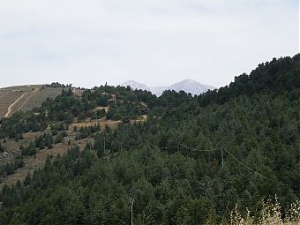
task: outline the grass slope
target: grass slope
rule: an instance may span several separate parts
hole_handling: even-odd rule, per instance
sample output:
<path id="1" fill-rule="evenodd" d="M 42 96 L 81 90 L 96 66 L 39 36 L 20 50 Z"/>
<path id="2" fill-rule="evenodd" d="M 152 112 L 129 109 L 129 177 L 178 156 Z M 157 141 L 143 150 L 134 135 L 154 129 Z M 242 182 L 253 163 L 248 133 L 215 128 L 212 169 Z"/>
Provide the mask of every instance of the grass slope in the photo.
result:
<path id="1" fill-rule="evenodd" d="M 64 88 L 60 87 L 55 87 L 40 85 L 28 85 L 24 86 L 16 86 L 1 88 L 0 91 L 0 119 L 4 117 L 9 117 L 14 113 L 20 110 L 27 111 L 31 110 L 36 107 L 40 107 L 44 101 L 48 98 L 54 99 L 56 97 L 60 94 Z"/>
<path id="2" fill-rule="evenodd" d="M 0 90 L 0 118 L 7 117 L 11 115 L 15 112 L 21 109 L 38 91 L 42 86 L 43 85 L 30 85 L 26 86 L 17 86 L 2 88 Z"/>
<path id="3" fill-rule="evenodd" d="M 8 176 L 1 180 L 0 185 L 0 189 L 6 184 L 11 185 L 17 182 L 18 180 L 23 181 L 28 173 L 32 173 L 36 169 L 43 168 L 48 155 L 50 155 L 55 158 L 58 154 L 62 155 L 66 153 L 72 146 L 79 146 L 80 150 L 83 150 L 86 144 L 92 140 L 89 138 L 85 138 L 80 140 L 76 140 L 75 137 L 76 133 L 73 128 L 79 129 L 82 127 L 96 126 L 98 123 L 103 131 L 107 127 L 112 129 L 116 129 L 120 121 L 114 121 L 110 120 L 108 121 L 104 119 L 99 120 L 95 120 L 87 119 L 89 120 L 75 122 L 71 124 L 67 132 L 68 135 L 66 139 L 67 140 L 70 140 L 70 144 L 66 141 L 62 143 L 54 144 L 52 149 L 45 149 L 37 151 L 36 155 L 28 157 L 24 159 L 25 166 L 18 169 L 12 174 Z M 14 139 L 9 139 L 4 142 L 4 140 L 0 140 L 3 146 L 6 150 L 5 154 L 0 154 L 0 165 L 3 165 L 7 163 L 12 162 L 19 153 L 19 149 L 20 145 L 28 146 L 30 142 L 34 141 L 36 137 L 40 136 L 44 133 L 50 132 L 50 130 L 43 132 L 31 132 L 25 133 L 23 139 L 16 142 Z M 141 122 L 147 120 L 147 116 L 142 117 L 134 122 Z M 134 123 L 133 119 L 131 122 Z"/>

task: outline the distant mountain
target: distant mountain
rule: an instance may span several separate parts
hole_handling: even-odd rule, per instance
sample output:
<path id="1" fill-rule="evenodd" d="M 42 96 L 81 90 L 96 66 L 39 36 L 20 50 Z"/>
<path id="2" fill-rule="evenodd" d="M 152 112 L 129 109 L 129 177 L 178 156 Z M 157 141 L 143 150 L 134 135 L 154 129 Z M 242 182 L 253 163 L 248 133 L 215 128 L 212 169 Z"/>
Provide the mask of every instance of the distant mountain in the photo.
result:
<path id="1" fill-rule="evenodd" d="M 138 89 L 138 90 L 140 89 L 150 91 L 152 90 L 147 86 L 146 85 L 136 81 L 132 80 L 129 80 L 125 82 L 120 85 L 121 86 L 126 86 L 124 87 L 130 86 L 133 90 Z"/>
<path id="2" fill-rule="evenodd" d="M 184 80 L 168 86 L 163 86 L 149 87 L 146 85 L 136 81 L 130 80 L 121 84 L 121 86 L 129 86 L 133 89 L 140 89 L 150 91 L 154 94 L 158 96 L 159 96 L 166 90 L 173 90 L 177 92 L 182 91 L 180 90 L 187 92 L 185 93 L 190 93 L 193 95 L 198 95 L 202 93 L 207 91 L 209 89 L 215 89 L 214 87 L 207 85 L 202 84 L 196 81 L 190 79 L 186 79 Z"/>
<path id="3" fill-rule="evenodd" d="M 196 81 L 189 79 L 185 79 L 185 80 L 178 82 L 169 86 L 165 87 L 162 90 L 162 87 L 156 88 L 153 89 L 153 93 L 159 96 L 160 95 L 161 95 L 164 90 L 173 90 L 177 92 L 181 91 L 185 91 L 186 93 L 190 93 L 193 95 L 200 94 L 207 91 L 209 89 L 214 89 L 214 87 L 202 84 Z M 155 91 L 157 92 L 154 92 Z"/>

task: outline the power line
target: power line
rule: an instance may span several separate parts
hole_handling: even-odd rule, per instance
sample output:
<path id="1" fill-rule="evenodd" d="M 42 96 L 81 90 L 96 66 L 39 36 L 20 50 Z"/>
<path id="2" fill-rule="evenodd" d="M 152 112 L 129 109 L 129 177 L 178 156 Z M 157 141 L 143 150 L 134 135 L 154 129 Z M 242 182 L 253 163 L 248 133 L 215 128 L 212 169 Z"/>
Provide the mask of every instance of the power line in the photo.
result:
<path id="1" fill-rule="evenodd" d="M 212 150 L 200 149 L 192 148 L 182 144 L 179 142 L 178 143 L 179 145 L 192 151 L 205 152 L 209 152 L 218 151 L 216 149 Z"/>
<path id="2" fill-rule="evenodd" d="M 265 178 L 271 181 L 275 181 L 258 172 L 253 170 L 249 167 L 236 158 L 233 154 L 226 150 L 224 149 L 226 148 L 222 149 L 226 152 L 231 156 L 239 163 L 252 172 L 257 174 L 260 175 L 260 176 Z"/>
<path id="3" fill-rule="evenodd" d="M 248 166 L 243 163 L 238 159 L 231 153 L 223 147 L 222 147 L 219 149 L 203 149 L 193 148 L 178 142 L 178 145 L 192 151 L 203 152 L 212 152 L 220 150 L 221 151 L 222 165 L 222 169 L 224 166 L 224 156 L 223 151 L 225 151 L 229 155 L 236 161 L 247 169 L 255 174 L 257 174 L 262 177 L 271 181 L 275 181 L 268 177 L 256 171 L 255 171 Z M 143 142 L 149 145 L 158 149 L 169 149 L 166 147 L 161 147 L 147 141 Z M 122 148 L 121 146 L 122 149 L 124 145 L 125 146 L 129 148 L 132 148 L 132 146 L 129 146 L 121 141 Z M 104 142 L 109 142 L 106 138 Z M 143 145 L 142 142 L 139 146 Z M 138 146 L 133 146 L 136 147 Z"/>
<path id="4" fill-rule="evenodd" d="M 222 164 L 222 169 L 224 165 L 224 158 L 223 151 L 227 152 L 228 154 L 240 164 L 252 172 L 257 174 L 264 178 L 265 178 L 271 181 L 275 181 L 271 179 L 260 173 L 256 171 L 255 171 L 248 166 L 243 163 L 239 160 L 231 153 L 224 148 L 222 146 L 220 149 L 221 150 Z M 202 149 L 192 148 L 182 144 L 179 141 L 178 143 L 179 145 L 188 149 L 192 151 L 205 152 L 210 152 L 217 151 L 218 149 L 214 149 L 210 150 Z"/>

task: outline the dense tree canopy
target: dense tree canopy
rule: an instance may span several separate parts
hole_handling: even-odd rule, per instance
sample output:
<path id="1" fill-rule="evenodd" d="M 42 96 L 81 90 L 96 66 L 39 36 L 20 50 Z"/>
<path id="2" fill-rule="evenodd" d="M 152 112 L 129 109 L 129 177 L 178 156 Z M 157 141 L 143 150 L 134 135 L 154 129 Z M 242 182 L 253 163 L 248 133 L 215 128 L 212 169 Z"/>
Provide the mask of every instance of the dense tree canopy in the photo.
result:
<path id="1" fill-rule="evenodd" d="M 76 146 L 71 148 L 67 154 L 53 159 L 48 157 L 44 169 L 36 170 L 32 176 L 28 174 L 25 180 L 10 187 L 5 185 L 0 194 L 0 200 L 3 204 L 0 213 L 0 224 L 129 224 L 132 218 L 138 224 L 214 224 L 224 222 L 229 219 L 230 211 L 237 205 L 244 214 L 247 206 L 254 214 L 260 211 L 262 201 L 276 194 L 281 204 L 286 207 L 292 202 L 300 199 L 300 154 L 299 150 L 300 118 L 299 80 L 300 76 L 300 54 L 292 58 L 288 57 L 273 60 L 259 65 L 250 75 L 244 74 L 238 76 L 230 85 L 196 96 L 192 96 L 183 92 L 166 91 L 159 97 L 153 96 L 150 92 L 122 87 L 103 86 L 84 91 L 80 97 L 76 97 L 71 90 L 65 91 L 54 100 L 47 100 L 42 107 L 30 113 L 17 113 L 12 118 L 2 120 L 0 134 L 7 138 L 14 138 L 18 135 L 32 130 L 35 122 L 38 130 L 44 130 L 49 123 L 56 132 L 46 133 L 38 138 L 23 151 L 28 154 L 41 148 L 50 148 L 56 138 L 62 135 L 64 128 L 82 115 L 82 119 L 90 118 L 94 115 L 96 107 L 109 107 L 108 112 L 99 110 L 99 116 L 122 121 L 116 129 L 107 128 L 102 130 L 97 126 L 78 129 L 76 138 L 92 138 L 83 151 Z M 15 170 L 8 165 L 0 170 L 7 175 Z M 142 115 L 147 115 L 147 121 L 128 123 L 137 119 Z M 8 125 L 13 127 L 13 134 L 6 133 Z"/>

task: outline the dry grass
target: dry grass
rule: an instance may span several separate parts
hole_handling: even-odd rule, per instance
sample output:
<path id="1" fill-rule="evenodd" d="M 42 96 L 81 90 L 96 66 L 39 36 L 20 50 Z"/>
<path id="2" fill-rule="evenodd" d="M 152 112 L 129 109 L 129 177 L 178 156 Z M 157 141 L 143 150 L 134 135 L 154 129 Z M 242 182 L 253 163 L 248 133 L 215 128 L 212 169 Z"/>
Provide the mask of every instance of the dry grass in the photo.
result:
<path id="1" fill-rule="evenodd" d="M 94 112 L 98 110 L 103 110 L 104 109 L 106 113 L 109 111 L 109 106 L 106 107 L 98 106 L 93 110 Z"/>
<path id="2" fill-rule="evenodd" d="M 11 115 L 15 112 L 22 108 L 22 107 L 29 99 L 33 97 L 36 92 L 41 88 L 41 85 L 30 85 L 26 86 L 19 86 L 3 88 L 0 89 L 0 118 L 5 117 L 7 117 Z"/>
<path id="3" fill-rule="evenodd" d="M 38 107 L 41 106 L 44 101 L 48 98 L 53 99 L 58 96 L 62 92 L 63 88 L 49 88 L 45 87 L 44 89 L 38 89 L 38 91 L 36 92 L 23 104 L 21 108 L 23 111 L 27 111 L 33 109 L 34 107 Z"/>
<path id="4" fill-rule="evenodd" d="M 71 124 L 68 131 L 68 138 L 70 139 L 71 143 L 53 144 L 53 149 L 48 149 L 38 150 L 36 155 L 31 157 L 24 159 L 25 166 L 16 170 L 14 174 L 8 176 L 0 181 L 0 189 L 5 184 L 12 184 L 19 180 L 23 180 L 26 176 L 28 172 L 32 173 L 35 169 L 44 167 L 47 156 L 51 154 L 54 158 L 59 154 L 64 154 L 74 145 L 78 145 L 82 151 L 83 150 L 87 142 L 92 141 L 91 139 L 75 140 L 74 127 L 80 128 L 81 127 L 94 126 L 99 124 L 103 131 L 107 126 L 115 130 L 122 121 L 108 121 L 103 118 L 99 120 L 93 120 L 89 119 Z M 8 114 L 8 116 L 21 109 L 25 111 L 39 106 L 48 98 L 54 98 L 62 92 L 62 88 L 41 88 L 43 85 L 31 85 L 27 86 L 20 86 L 4 88 L 0 89 L 0 118 Z M 25 147 L 29 145 L 38 136 L 42 135 L 45 132 L 30 132 L 23 135 L 24 139 L 18 141 L 18 142 L 9 139 L 2 145 L 6 149 L 5 153 L 0 154 L 0 165 L 3 165 L 7 163 L 13 162 L 16 156 L 20 155 L 19 148 L 21 144 Z M 109 107 L 97 107 L 95 110 L 105 109 L 106 113 L 109 109 Z M 146 118 L 141 118 L 142 120 Z"/>
<path id="5" fill-rule="evenodd" d="M 259 218 L 255 218 L 251 216 L 250 217 L 250 212 L 251 211 L 247 210 L 247 215 L 244 219 L 236 208 L 238 207 L 235 207 L 235 209 L 231 211 L 230 218 L 230 225 L 299 225 L 300 223 L 300 201 L 294 202 L 296 203 L 291 204 L 290 208 L 286 210 L 286 217 L 282 220 L 281 207 L 275 194 L 275 200 L 273 203 L 270 198 L 265 202 L 263 204 L 263 208 L 261 212 L 261 214 Z"/>
<path id="6" fill-rule="evenodd" d="M 22 96 L 23 92 L 14 91 L 10 91 L 0 90 L 0 118 L 2 118 L 6 115 L 11 104 L 13 104 L 16 100 Z"/>
<path id="7" fill-rule="evenodd" d="M 27 111 L 37 107 L 41 106 L 44 101 L 48 98 L 54 98 L 62 93 L 63 88 L 48 88 L 46 87 L 42 89 L 42 85 L 30 85 L 26 86 L 19 86 L 3 88 L 0 89 L 0 118 L 5 117 L 5 115 L 10 116 L 15 112 L 19 110 Z"/>
<path id="8" fill-rule="evenodd" d="M 130 124 L 141 123 L 146 122 L 148 120 L 148 116 L 146 115 L 142 115 L 141 117 L 135 120 L 130 120 Z"/>
<path id="9" fill-rule="evenodd" d="M 12 184 L 19 180 L 24 180 L 28 172 L 31 173 L 36 169 L 44 166 L 47 156 L 51 155 L 55 158 L 58 154 L 62 155 L 68 151 L 68 149 L 74 145 L 78 145 L 82 151 L 88 141 L 89 142 L 94 141 L 90 139 L 75 140 L 76 133 L 73 131 L 75 126 L 78 130 L 81 127 L 85 127 L 94 126 L 99 124 L 102 131 L 107 127 L 113 129 L 117 129 L 118 125 L 123 122 L 117 121 L 106 120 L 103 118 L 99 120 L 95 120 L 87 119 L 84 121 L 76 122 L 72 123 L 69 127 L 68 133 L 68 137 L 71 142 L 71 146 L 66 143 L 58 144 L 54 144 L 52 149 L 48 149 L 38 150 L 35 156 L 28 157 L 24 160 L 25 166 L 15 171 L 15 173 L 4 178 L 0 184 L 0 189 L 5 184 Z M 8 139 L 3 145 L 6 150 L 5 154 L 0 154 L 0 165 L 13 161 L 16 156 L 21 153 L 18 150 L 21 144 L 25 147 L 29 145 L 37 137 L 43 134 L 45 132 L 28 132 L 23 135 L 24 139 L 20 140 L 17 142 L 13 140 Z M 131 123 L 138 122 L 143 122 L 147 120 L 147 116 L 144 115 L 137 120 L 131 121 Z M 20 105 L 20 103 L 14 105 L 19 108 L 32 101 L 32 99 L 28 99 Z M 30 93 L 28 95 L 35 98 L 39 98 L 40 91 L 36 90 L 34 94 Z M 103 109 L 109 110 L 109 107 L 100 107 L 95 110 Z"/>
<path id="10" fill-rule="evenodd" d="M 121 122 L 121 121 L 92 120 L 87 120 L 82 122 L 76 122 L 70 125 L 68 132 L 68 138 L 70 139 L 71 145 L 66 142 L 54 144 L 52 149 L 48 149 L 38 150 L 35 156 L 28 157 L 24 160 L 25 166 L 15 171 L 15 173 L 10 175 L 3 179 L 0 185 L 0 190 L 4 184 L 10 185 L 14 183 L 19 180 L 22 181 L 24 180 L 28 172 L 31 173 L 36 169 L 41 168 L 44 166 L 47 156 L 51 155 L 55 158 L 58 154 L 62 155 L 66 153 L 72 146 L 77 145 L 82 151 L 88 142 L 92 142 L 93 140 L 89 138 L 84 139 L 80 140 L 75 140 L 75 136 L 74 127 L 78 128 L 83 127 L 98 125 L 98 123 L 103 131 L 107 126 L 115 130 Z M 17 142 L 13 140 L 8 140 L 2 145 L 6 150 L 5 154 L 0 154 L 0 165 L 10 162 L 12 162 L 17 154 L 20 154 L 18 150 L 21 144 L 26 147 L 30 142 L 35 140 L 35 138 L 43 134 L 45 132 L 28 132 L 23 135 L 24 139 L 20 140 Z"/>
<path id="11" fill-rule="evenodd" d="M 27 101 L 28 97 L 32 94 L 28 93 L 24 93 L 17 99 L 8 107 L 7 112 L 5 115 L 6 118 L 12 115 L 13 113 L 18 111 L 21 107 L 23 103 Z"/>
<path id="12" fill-rule="evenodd" d="M 99 124 L 101 128 L 101 130 L 104 130 L 106 126 L 113 129 L 116 129 L 120 123 L 122 123 L 121 121 L 101 120 L 95 120 L 87 119 L 87 120 L 80 122 L 76 122 L 71 124 L 70 127 L 73 130 L 75 126 L 78 130 L 79 129 L 82 127 L 97 126 Z"/>
<path id="13" fill-rule="evenodd" d="M 58 154 L 62 155 L 65 154 L 73 145 L 79 146 L 80 150 L 84 150 L 86 143 L 87 143 L 92 140 L 88 139 L 79 140 L 77 141 L 73 139 L 75 138 L 70 138 L 71 142 L 71 145 L 68 145 L 68 143 L 64 143 L 54 144 L 52 149 L 46 149 L 38 150 L 35 156 L 25 158 L 24 160 L 25 166 L 15 171 L 15 173 L 10 175 L 3 179 L 1 183 L 0 184 L 0 190 L 4 184 L 10 185 L 15 183 L 17 180 L 23 181 L 28 173 L 32 173 L 35 169 L 42 168 L 44 167 L 47 156 L 50 155 L 54 157 L 55 158 Z M 14 149 L 19 147 L 20 143 L 14 145 L 13 143 L 6 143 L 6 146 L 10 146 L 6 154 L 6 161 L 13 160 L 14 156 L 16 153 Z M 32 139 L 37 133 L 33 133 L 29 134 L 25 134 L 29 136 L 28 138 Z"/>

